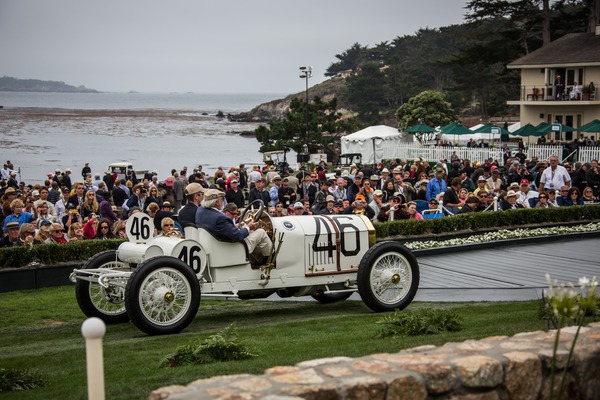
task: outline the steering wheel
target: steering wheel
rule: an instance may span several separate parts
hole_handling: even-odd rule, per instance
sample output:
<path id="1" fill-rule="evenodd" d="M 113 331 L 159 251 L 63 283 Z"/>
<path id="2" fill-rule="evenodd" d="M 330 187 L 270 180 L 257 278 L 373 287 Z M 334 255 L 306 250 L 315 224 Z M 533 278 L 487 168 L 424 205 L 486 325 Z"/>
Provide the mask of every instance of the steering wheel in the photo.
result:
<path id="1" fill-rule="evenodd" d="M 264 209 L 264 204 L 262 200 L 258 199 L 251 202 L 244 210 L 240 217 L 240 221 L 246 224 L 252 221 L 257 222 L 260 218 Z"/>

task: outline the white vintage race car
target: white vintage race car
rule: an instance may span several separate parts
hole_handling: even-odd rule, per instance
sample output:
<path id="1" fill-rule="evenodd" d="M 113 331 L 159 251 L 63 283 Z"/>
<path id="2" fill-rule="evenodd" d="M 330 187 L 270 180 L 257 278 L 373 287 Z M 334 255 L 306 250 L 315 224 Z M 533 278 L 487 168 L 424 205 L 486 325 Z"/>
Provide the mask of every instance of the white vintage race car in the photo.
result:
<path id="1" fill-rule="evenodd" d="M 366 217 L 351 215 L 292 216 L 271 218 L 263 211 L 262 202 L 258 201 L 249 205 L 242 214 L 242 221 L 257 220 L 274 242 L 273 253 L 267 262 L 261 265 L 254 265 L 244 242 L 228 242 L 217 239 L 208 230 L 194 226 L 184 227 L 185 238 L 174 236 L 153 236 L 154 226 L 152 218 L 143 213 L 134 214 L 127 222 L 126 228 L 129 241 L 121 244 L 117 250 L 102 252 L 89 259 L 81 269 L 74 269 L 70 279 L 76 283 L 76 297 L 81 310 L 88 316 L 99 317 L 107 323 L 125 322 L 130 319 L 139 329 L 149 334 L 167 334 L 179 332 L 191 323 L 198 311 L 201 296 L 250 299 L 267 297 L 275 293 L 281 297 L 310 296 L 323 303 L 344 300 L 357 290 L 365 304 L 376 312 L 406 308 L 415 296 L 419 282 L 419 266 L 413 254 L 399 243 L 390 241 L 375 244 L 375 229 Z"/>

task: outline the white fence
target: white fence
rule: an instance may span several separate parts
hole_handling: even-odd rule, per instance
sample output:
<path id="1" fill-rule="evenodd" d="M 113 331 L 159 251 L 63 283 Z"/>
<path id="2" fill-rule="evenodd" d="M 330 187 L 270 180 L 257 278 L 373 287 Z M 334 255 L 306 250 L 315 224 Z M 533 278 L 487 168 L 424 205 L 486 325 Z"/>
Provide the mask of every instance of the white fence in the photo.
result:
<path id="1" fill-rule="evenodd" d="M 442 159 L 450 160 L 454 152 L 460 159 L 468 159 L 472 162 L 482 162 L 490 158 L 503 162 L 503 150 L 500 148 L 485 148 L 423 146 L 417 143 L 396 145 L 384 148 L 384 159 L 394 159 L 398 158 L 408 160 L 413 160 L 420 157 L 429 162 L 436 162 Z M 557 155 L 561 161 L 563 157 L 563 147 L 554 145 L 529 145 L 525 153 L 528 159 L 537 156 L 540 161 L 544 160 L 548 160 L 551 155 Z M 600 147 L 581 147 L 575 155 L 576 161 L 587 162 L 600 157 Z M 514 155 L 515 150 L 511 149 Z"/>

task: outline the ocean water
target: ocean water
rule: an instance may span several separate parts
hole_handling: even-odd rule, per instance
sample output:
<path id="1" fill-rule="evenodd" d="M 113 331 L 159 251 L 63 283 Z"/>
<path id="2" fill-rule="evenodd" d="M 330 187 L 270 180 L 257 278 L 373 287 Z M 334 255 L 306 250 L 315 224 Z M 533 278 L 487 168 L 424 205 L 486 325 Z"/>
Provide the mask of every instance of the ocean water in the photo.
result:
<path id="1" fill-rule="evenodd" d="M 93 173 L 103 174 L 110 162 L 131 161 L 136 169 L 158 170 L 160 179 L 167 177 L 173 168 L 179 170 L 186 166 L 191 170 L 201 163 L 205 172 L 212 173 L 220 166 L 227 168 L 244 163 L 248 166 L 262 162 L 262 154 L 258 152 L 260 146 L 254 137 L 239 136 L 240 132 L 253 131 L 259 124 L 231 122 L 224 118 L 217 118 L 215 114 L 220 110 L 226 114 L 248 111 L 257 105 L 284 96 L 280 94 L 166 94 L 114 93 L 85 94 L 73 93 L 22 93 L 0 92 L 0 161 L 10 160 L 20 172 L 20 179 L 28 183 L 40 183 L 57 168 L 64 170 L 71 167 L 73 180 L 79 179 L 85 162 L 89 163 Z"/>

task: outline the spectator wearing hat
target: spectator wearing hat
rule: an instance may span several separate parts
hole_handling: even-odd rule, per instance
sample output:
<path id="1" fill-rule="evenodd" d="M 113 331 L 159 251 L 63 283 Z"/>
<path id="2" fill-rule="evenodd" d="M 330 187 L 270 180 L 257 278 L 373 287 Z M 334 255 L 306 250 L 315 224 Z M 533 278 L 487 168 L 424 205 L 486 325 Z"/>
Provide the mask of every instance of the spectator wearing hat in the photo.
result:
<path id="1" fill-rule="evenodd" d="M 41 244 L 44 243 L 46 239 L 50 237 L 50 227 L 52 226 L 52 222 L 48 221 L 42 221 L 42 222 L 37 230 L 37 232 L 34 238 L 36 242 Z"/>
<path id="2" fill-rule="evenodd" d="M 264 178 L 261 177 L 256 181 L 253 189 L 249 193 L 248 198 L 248 202 L 250 203 L 256 200 L 261 200 L 266 207 L 268 207 L 270 203 L 271 199 L 269 192 L 265 188 L 266 183 Z"/>
<path id="3" fill-rule="evenodd" d="M 500 176 L 500 172 L 498 168 L 495 168 L 491 170 L 491 177 L 486 180 L 486 188 L 488 192 L 492 192 L 499 193 L 502 189 L 503 182 Z"/>
<path id="4" fill-rule="evenodd" d="M 57 216 L 56 210 L 54 204 L 49 201 L 49 190 L 45 187 L 41 187 L 38 192 L 39 192 L 39 198 L 35 199 L 33 204 L 35 209 L 37 210 L 42 203 L 46 204 L 48 208 L 48 214 L 55 217 Z M 37 191 L 33 190 L 32 194 Z"/>
<path id="5" fill-rule="evenodd" d="M 432 198 L 436 198 L 441 193 L 445 193 L 447 189 L 446 183 L 443 177 L 444 172 L 443 168 L 439 167 L 434 170 L 435 174 L 434 178 L 429 181 L 427 185 L 427 191 L 426 195 L 427 201 L 431 200 Z"/>
<path id="6" fill-rule="evenodd" d="M 357 194 L 354 199 L 350 206 L 343 210 L 342 214 L 365 215 L 368 219 L 372 220 L 375 215 L 374 210 L 368 206 L 365 196 L 361 194 Z"/>
<path id="7" fill-rule="evenodd" d="M 536 199 L 534 203 L 535 205 L 539 196 L 539 192 L 530 189 L 530 181 L 526 179 L 522 179 L 519 184 L 519 195 L 517 201 L 518 203 L 523 205 L 524 208 L 529 208 L 531 207 L 530 203 L 530 199 Z"/>
<path id="8" fill-rule="evenodd" d="M 20 227 L 18 222 L 14 221 L 7 223 L 4 227 L 4 231 L 6 234 L 0 241 L 0 248 L 7 247 L 15 246 L 19 244 Z"/>
<path id="9" fill-rule="evenodd" d="M 239 188 L 239 180 L 236 178 L 232 178 L 229 183 L 229 186 L 225 193 L 225 198 L 228 204 L 233 203 L 239 208 L 243 208 L 245 204 L 245 199 L 243 191 Z"/>
<path id="10" fill-rule="evenodd" d="M 174 214 L 174 207 L 169 201 L 165 201 L 159 206 L 159 210 L 155 213 L 154 218 L 154 224 L 157 229 L 157 233 L 160 233 L 162 226 L 162 222 L 164 218 L 172 218 Z M 180 224 L 175 220 L 174 226 L 178 231 L 182 232 L 183 230 Z"/>
<path id="11" fill-rule="evenodd" d="M 222 191 L 209 189 L 206 193 L 196 214 L 196 224 L 207 230 L 216 237 L 220 239 L 246 243 L 248 251 L 255 259 L 257 264 L 263 263 L 265 257 L 269 256 L 272 250 L 272 243 L 265 230 L 259 227 L 259 222 L 253 220 L 245 224 L 240 228 L 236 227 L 233 220 L 222 213 L 224 207 L 225 195 Z"/>
<path id="12" fill-rule="evenodd" d="M 348 187 L 347 194 L 347 198 L 351 204 L 353 202 L 355 198 L 358 194 L 362 194 L 362 190 L 363 176 L 360 172 L 355 175 L 352 183 Z"/>
<path id="13" fill-rule="evenodd" d="M 197 210 L 200 205 L 205 189 L 199 184 L 194 182 L 187 185 L 185 189 L 187 204 L 182 207 L 179 211 L 178 216 L 178 221 L 183 228 L 190 226 L 195 226 L 196 214 Z"/>
<path id="14" fill-rule="evenodd" d="M 34 217 L 32 213 L 23 210 L 24 204 L 22 200 L 17 198 L 17 199 L 13 200 L 10 205 L 10 209 L 12 213 L 5 217 L 4 222 L 4 227 L 5 229 L 10 222 L 17 222 L 19 226 L 24 223 L 31 223 L 34 221 Z"/>
<path id="15" fill-rule="evenodd" d="M 294 202 L 293 211 L 294 215 L 298 216 L 303 215 L 309 215 L 309 214 L 304 208 L 304 206 L 302 202 L 296 202 L 295 204 Z"/>
<path id="16" fill-rule="evenodd" d="M 270 202 L 270 206 L 274 207 L 275 205 L 279 200 L 279 190 L 281 186 L 282 179 L 280 175 L 274 175 L 272 178 L 272 185 L 270 189 L 269 190 Z"/>
<path id="17" fill-rule="evenodd" d="M 385 222 L 404 219 L 408 217 L 405 203 L 405 199 L 403 195 L 396 193 L 390 200 L 388 203 L 382 206 L 378 215 L 377 216 L 377 220 L 380 222 Z"/>
<path id="18" fill-rule="evenodd" d="M 371 221 L 377 221 L 377 215 L 378 217 L 380 211 L 384 204 L 383 203 L 383 194 L 382 190 L 378 189 L 376 189 L 373 193 L 372 200 L 368 205 L 374 212 L 374 216 Z"/>
<path id="19" fill-rule="evenodd" d="M 278 192 L 278 199 L 283 205 L 283 209 L 287 209 L 295 202 L 297 197 L 295 192 L 293 188 L 289 184 L 289 177 L 284 177 L 282 180 L 282 184 Z"/>
<path id="20" fill-rule="evenodd" d="M 12 187 L 8 187 L 5 191 L 1 198 L 2 204 L 2 209 L 3 215 L 4 217 L 8 216 L 11 212 L 10 205 L 12 201 L 16 199 L 18 195 L 18 191 L 14 188 Z"/>
<path id="21" fill-rule="evenodd" d="M 12 171 L 10 174 L 9 180 L 7 182 L 8 187 L 12 187 L 16 189 L 19 189 L 19 184 L 16 179 L 17 173 L 16 171 Z"/>
<path id="22" fill-rule="evenodd" d="M 331 195 L 327 195 L 325 201 L 325 205 L 320 211 L 318 214 L 323 215 L 332 215 L 336 214 L 334 207 L 335 201 L 334 197 Z"/>
<path id="23" fill-rule="evenodd" d="M 518 192 L 513 190 L 509 190 L 500 204 L 500 208 L 503 210 L 515 209 L 524 208 L 523 205 L 518 203 L 517 201 L 519 194 Z"/>

